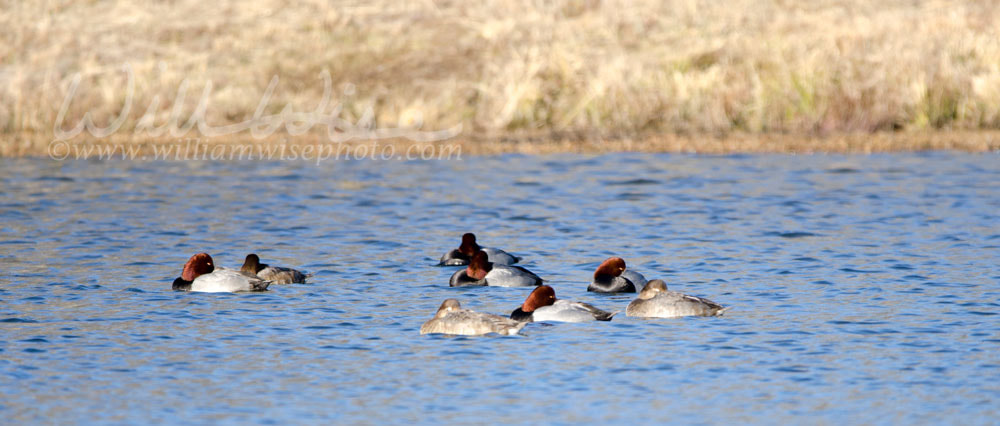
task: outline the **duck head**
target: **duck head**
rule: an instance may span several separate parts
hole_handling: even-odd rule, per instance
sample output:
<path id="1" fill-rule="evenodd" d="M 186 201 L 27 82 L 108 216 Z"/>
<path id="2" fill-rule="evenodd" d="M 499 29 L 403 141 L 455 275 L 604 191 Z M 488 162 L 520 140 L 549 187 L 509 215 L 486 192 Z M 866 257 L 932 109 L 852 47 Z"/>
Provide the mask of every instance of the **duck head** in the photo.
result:
<path id="1" fill-rule="evenodd" d="M 454 299 L 446 299 L 440 306 L 435 316 L 438 318 L 444 317 L 449 313 L 460 310 L 461 306 L 458 300 Z"/>
<path id="2" fill-rule="evenodd" d="M 648 281 L 641 291 L 638 296 L 639 299 L 649 299 L 653 297 L 662 292 L 667 292 L 667 286 L 663 280 L 657 279 L 653 279 L 655 280 Z"/>
<path id="3" fill-rule="evenodd" d="M 555 292 L 551 286 L 543 285 L 538 287 L 528 295 L 520 310 L 526 313 L 530 313 L 539 308 L 551 305 L 556 301 Z"/>
<path id="4" fill-rule="evenodd" d="M 595 281 L 601 277 L 618 277 L 626 268 L 626 263 L 621 257 L 611 257 L 602 262 L 595 271 L 594 275 Z"/>
<path id="5" fill-rule="evenodd" d="M 479 249 L 471 258 L 468 266 L 466 272 L 469 277 L 477 280 L 481 280 L 485 278 L 488 272 L 492 270 L 492 264 L 488 260 L 488 255 Z"/>
<path id="6" fill-rule="evenodd" d="M 472 233 L 465 233 L 462 237 L 462 242 L 458 249 L 461 253 L 471 258 L 477 252 L 482 248 L 477 244 L 476 240 L 476 236 Z"/>
<path id="7" fill-rule="evenodd" d="M 186 281 L 192 281 L 199 276 L 210 273 L 214 271 L 214 262 L 210 255 L 206 253 L 199 253 L 192 256 L 185 265 L 182 272 L 181 278 Z"/>
<path id="8" fill-rule="evenodd" d="M 255 275 L 263 269 L 263 267 L 260 262 L 258 255 L 254 254 L 250 254 L 246 256 L 244 264 L 241 268 L 241 272 L 246 274 Z"/>

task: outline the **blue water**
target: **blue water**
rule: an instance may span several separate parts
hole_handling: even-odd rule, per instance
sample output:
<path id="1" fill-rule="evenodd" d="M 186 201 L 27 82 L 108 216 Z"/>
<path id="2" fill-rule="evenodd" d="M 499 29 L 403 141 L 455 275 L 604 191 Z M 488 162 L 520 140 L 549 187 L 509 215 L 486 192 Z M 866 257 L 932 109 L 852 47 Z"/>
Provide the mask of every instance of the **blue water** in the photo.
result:
<path id="1" fill-rule="evenodd" d="M 321 166 L 292 162 L 127 162 L 0 160 L 0 417 L 3 423 L 389 423 L 675 422 L 685 424 L 749 423 L 995 424 L 1000 415 L 1000 162 L 996 154 L 931 153 L 859 156 L 512 155 L 433 162 L 331 162 Z M 477 232 L 481 244 L 499 247 L 524 257 L 523 265 L 550 281 L 561 298 L 581 300 L 609 310 L 623 310 L 633 295 L 591 295 L 584 290 L 597 263 L 613 254 L 625 258 L 631 268 L 681 291 L 734 307 L 725 317 L 642 321 L 620 314 L 610 323 L 528 325 L 519 337 L 459 338 L 419 335 L 418 330 L 444 298 L 459 298 L 470 309 L 505 314 L 520 305 L 529 290 L 497 288 L 450 289 L 446 283 L 454 269 L 430 266 L 467 231 Z M 313 272 L 310 284 L 279 286 L 260 294 L 202 294 L 170 291 L 188 256 L 205 251 L 220 264 L 238 268 L 247 252 L 258 252 L 265 262 Z"/>

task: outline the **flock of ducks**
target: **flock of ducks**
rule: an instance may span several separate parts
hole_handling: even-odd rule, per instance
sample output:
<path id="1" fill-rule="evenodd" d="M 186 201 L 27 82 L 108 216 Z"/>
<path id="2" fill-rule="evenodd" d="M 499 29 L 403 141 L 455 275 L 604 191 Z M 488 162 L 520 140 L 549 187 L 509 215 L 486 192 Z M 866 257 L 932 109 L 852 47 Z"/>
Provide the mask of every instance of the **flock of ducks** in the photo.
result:
<path id="1" fill-rule="evenodd" d="M 454 287 L 475 286 L 536 287 L 519 307 L 508 316 L 503 316 L 463 309 L 457 299 L 446 299 L 432 318 L 420 327 L 420 334 L 477 335 L 495 334 L 504 335 L 515 335 L 530 322 L 567 322 L 610 321 L 618 311 L 607 312 L 586 303 L 557 299 L 554 288 L 544 284 L 542 279 L 525 268 L 513 265 L 522 259 L 502 250 L 479 246 L 473 233 L 465 233 L 459 247 L 444 254 L 439 261 L 439 266 L 467 266 L 453 273 L 449 284 Z M 599 265 L 587 290 L 602 293 L 634 293 L 641 286 L 637 298 L 629 303 L 625 310 L 627 317 L 670 318 L 689 316 L 720 316 L 729 309 L 707 299 L 668 290 L 665 282 L 658 279 L 648 281 L 639 273 L 629 270 L 621 257 L 610 257 Z M 294 269 L 261 264 L 257 254 L 249 254 L 240 270 L 216 267 L 210 255 L 200 252 L 192 256 L 183 267 L 182 274 L 173 281 L 173 290 L 205 292 L 265 291 L 270 284 L 304 283 L 308 275 Z"/>

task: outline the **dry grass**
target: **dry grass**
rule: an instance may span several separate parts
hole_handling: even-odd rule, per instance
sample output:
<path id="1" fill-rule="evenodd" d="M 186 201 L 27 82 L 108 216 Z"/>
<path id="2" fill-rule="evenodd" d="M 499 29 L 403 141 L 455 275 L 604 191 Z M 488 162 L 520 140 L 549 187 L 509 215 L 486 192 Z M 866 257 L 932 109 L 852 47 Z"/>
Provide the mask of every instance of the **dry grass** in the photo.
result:
<path id="1" fill-rule="evenodd" d="M 131 131 L 148 108 L 158 125 L 168 121 L 180 88 L 187 84 L 181 118 L 193 112 L 206 82 L 212 82 L 207 118 L 215 126 L 251 119 L 273 75 L 281 79 L 266 112 L 277 113 L 288 103 L 297 111 L 313 111 L 324 93 L 319 73 L 329 70 L 342 119 L 358 121 L 370 107 L 380 128 L 422 122 L 424 130 L 463 125 L 463 138 L 480 141 L 514 136 L 538 147 L 565 144 L 558 135 L 575 134 L 616 147 L 624 141 L 685 149 L 655 140 L 689 140 L 696 145 L 725 134 L 749 135 L 730 140 L 782 140 L 782 134 L 808 135 L 811 140 L 866 138 L 857 132 L 903 131 L 910 136 L 876 136 L 914 142 L 943 131 L 1000 129 L 1000 1 L 892 0 L 874 2 L 867 0 L 678 0 L 668 1 L 534 0 L 378 2 L 287 2 L 266 0 L 205 2 L 201 0 L 44 1 L 0 0 L 0 137 L 5 155 L 25 151 L 52 136 L 55 119 L 75 73 L 83 78 L 63 128 L 69 128 L 88 111 L 102 125 L 120 113 L 125 95 L 121 65 L 129 62 L 136 76 L 132 111 L 121 129 Z M 986 149 L 997 149 L 993 132 L 981 138 Z M 546 143 L 533 142 L 524 135 L 549 135 Z M 920 146 L 902 142 L 888 145 L 910 149 Z M 756 151 L 751 144 L 738 143 L 745 150 Z"/>

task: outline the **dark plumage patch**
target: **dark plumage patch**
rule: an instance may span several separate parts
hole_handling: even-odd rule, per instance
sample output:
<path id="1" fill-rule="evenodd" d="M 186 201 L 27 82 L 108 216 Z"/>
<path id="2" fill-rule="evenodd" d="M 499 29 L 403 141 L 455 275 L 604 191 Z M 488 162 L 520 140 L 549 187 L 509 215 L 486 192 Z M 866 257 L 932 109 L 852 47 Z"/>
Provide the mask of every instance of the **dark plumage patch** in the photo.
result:
<path id="1" fill-rule="evenodd" d="M 511 312 L 510 318 L 518 321 L 529 322 L 533 322 L 532 313 L 524 312 L 520 307 Z"/>
<path id="2" fill-rule="evenodd" d="M 173 281 L 172 288 L 173 290 L 184 291 L 190 291 L 192 285 L 192 281 L 187 281 L 179 277 Z"/>
<path id="3" fill-rule="evenodd" d="M 487 284 L 485 279 L 477 280 L 468 276 L 466 268 L 461 270 L 457 271 L 450 277 L 449 283 L 451 287 L 480 286 L 486 286 Z"/>
<path id="4" fill-rule="evenodd" d="M 621 277 L 596 276 L 593 282 L 589 285 L 587 290 L 591 292 L 608 293 L 635 293 L 636 289 L 633 283 L 628 279 Z"/>

